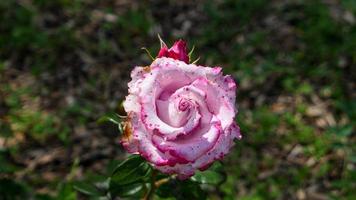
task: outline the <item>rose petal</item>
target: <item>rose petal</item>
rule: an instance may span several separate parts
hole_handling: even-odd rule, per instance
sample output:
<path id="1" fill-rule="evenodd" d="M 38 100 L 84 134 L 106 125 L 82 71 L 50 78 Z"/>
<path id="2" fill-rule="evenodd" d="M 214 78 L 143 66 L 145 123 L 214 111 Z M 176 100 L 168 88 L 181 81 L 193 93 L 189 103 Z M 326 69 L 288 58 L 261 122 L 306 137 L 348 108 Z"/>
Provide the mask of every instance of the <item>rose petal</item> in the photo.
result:
<path id="1" fill-rule="evenodd" d="M 200 129 L 193 133 L 193 135 L 189 135 L 185 137 L 184 136 L 174 141 L 169 141 L 165 140 L 159 135 L 154 135 L 152 139 L 154 144 L 160 151 L 165 152 L 169 152 L 172 156 L 184 159 L 192 162 L 199 157 L 211 149 L 215 144 L 219 136 L 222 131 L 221 127 L 219 123 L 213 123 L 208 130 Z"/>

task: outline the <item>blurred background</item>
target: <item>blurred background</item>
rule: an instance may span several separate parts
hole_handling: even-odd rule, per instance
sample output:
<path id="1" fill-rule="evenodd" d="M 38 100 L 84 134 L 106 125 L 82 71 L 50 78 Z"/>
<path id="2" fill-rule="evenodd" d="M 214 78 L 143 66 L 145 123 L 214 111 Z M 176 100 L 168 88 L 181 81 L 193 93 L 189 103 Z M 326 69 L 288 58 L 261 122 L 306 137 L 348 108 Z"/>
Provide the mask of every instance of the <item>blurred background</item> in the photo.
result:
<path id="1" fill-rule="evenodd" d="M 197 63 L 212 66 L 222 66 L 225 73 L 232 74 L 239 85 L 237 99 L 239 110 L 237 119 L 242 129 L 243 137 L 224 161 L 228 179 L 220 188 L 219 192 L 209 193 L 209 199 L 241 199 L 245 200 L 276 199 L 356 199 L 356 155 L 355 151 L 356 97 L 356 0 L 296 0 L 292 1 L 276 0 L 271 1 L 257 0 L 163 1 L 97 0 L 0 0 L 0 199 L 49 199 L 68 200 L 82 198 L 71 188 L 71 182 L 104 171 L 111 160 L 120 160 L 127 156 L 120 145 L 117 128 L 111 124 L 98 124 L 97 120 L 104 114 L 112 111 L 120 113 L 120 104 L 127 93 L 127 83 L 133 66 L 150 64 L 150 59 L 140 47 L 147 47 L 155 56 L 159 48 L 158 33 L 170 46 L 177 39 L 187 39 L 190 48 L 195 45 L 194 56 L 202 59 Z"/>

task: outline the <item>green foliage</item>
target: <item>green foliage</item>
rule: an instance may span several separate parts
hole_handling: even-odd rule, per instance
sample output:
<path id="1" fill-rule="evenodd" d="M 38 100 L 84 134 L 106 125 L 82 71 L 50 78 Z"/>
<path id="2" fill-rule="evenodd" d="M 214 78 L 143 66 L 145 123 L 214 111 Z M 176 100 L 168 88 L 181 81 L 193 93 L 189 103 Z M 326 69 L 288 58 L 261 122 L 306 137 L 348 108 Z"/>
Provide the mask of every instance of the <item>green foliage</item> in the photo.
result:
<path id="1" fill-rule="evenodd" d="M 105 176 L 96 176 L 90 178 L 90 179 L 75 183 L 74 188 L 78 191 L 88 196 L 95 197 L 113 197 L 117 196 L 122 197 L 137 198 L 142 197 L 147 189 L 146 184 L 149 184 L 149 180 L 151 176 L 152 172 L 152 167 L 139 156 L 134 155 L 130 157 L 124 161 L 117 164 L 113 169 L 109 169 L 109 174 Z"/>
<path id="2" fill-rule="evenodd" d="M 42 142 L 51 135 L 56 136 L 60 139 L 65 142 L 67 139 L 69 128 L 64 124 L 60 124 L 58 116 L 48 112 L 41 110 L 37 107 L 38 99 L 29 86 L 16 88 L 12 88 L 10 85 L 6 85 L 2 89 L 5 94 L 4 99 L 4 104 L 8 109 L 7 116 L 7 120 L 0 120 L 0 136 L 7 137 L 12 137 L 14 132 L 28 135 L 40 142 Z"/>
<path id="3" fill-rule="evenodd" d="M 108 168 L 108 174 L 103 176 L 93 175 L 95 176 L 88 176 L 87 180 L 73 182 L 74 189 L 87 196 L 93 198 L 112 198 L 116 197 L 132 199 L 137 199 L 149 196 L 154 196 L 158 199 L 207 199 L 207 185 L 218 187 L 227 179 L 221 163 L 216 163 L 209 169 L 203 172 L 197 172 L 194 176 L 187 180 L 179 180 L 174 176 L 169 176 L 162 174 L 155 170 L 141 157 L 137 155 L 133 155 L 121 162 L 112 162 Z"/>
<path id="4" fill-rule="evenodd" d="M 179 181 L 179 180 L 174 179 L 163 185 L 157 189 L 157 196 L 164 199 L 168 198 L 180 200 L 189 199 L 193 199 L 202 200 L 207 198 L 207 193 L 203 190 L 202 189 L 199 184 L 190 180 Z"/>

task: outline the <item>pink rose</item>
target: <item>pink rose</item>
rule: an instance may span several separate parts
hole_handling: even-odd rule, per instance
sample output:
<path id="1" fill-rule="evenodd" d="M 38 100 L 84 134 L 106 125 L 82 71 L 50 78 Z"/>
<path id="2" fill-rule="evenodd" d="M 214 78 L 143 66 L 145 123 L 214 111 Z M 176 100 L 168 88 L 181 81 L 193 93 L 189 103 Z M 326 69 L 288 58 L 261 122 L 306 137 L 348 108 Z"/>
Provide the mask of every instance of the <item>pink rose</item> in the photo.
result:
<path id="1" fill-rule="evenodd" d="M 235 138 L 241 139 L 239 127 L 235 122 L 235 115 L 237 111 L 235 107 L 235 99 L 236 85 L 231 76 L 222 74 L 220 67 L 210 68 L 182 62 L 180 58 L 174 58 L 163 57 L 155 59 L 149 67 L 135 67 L 131 74 L 132 79 L 129 83 L 129 93 L 124 103 L 125 110 L 128 114 L 128 119 L 125 124 L 123 137 L 121 142 L 128 152 L 141 155 L 157 169 L 164 173 L 177 174 L 179 178 L 184 179 L 194 175 L 196 169 L 205 170 L 217 159 L 222 159 L 233 145 Z M 177 41 L 175 45 L 180 46 Z"/>
<path id="2" fill-rule="evenodd" d="M 168 48 L 165 43 L 162 43 L 162 46 L 158 54 L 157 58 L 166 57 L 172 58 L 178 60 L 185 61 L 183 62 L 188 63 L 189 61 L 189 57 L 187 53 L 186 44 L 186 42 L 182 40 L 179 40 L 175 42 L 173 46 L 169 49 Z"/>

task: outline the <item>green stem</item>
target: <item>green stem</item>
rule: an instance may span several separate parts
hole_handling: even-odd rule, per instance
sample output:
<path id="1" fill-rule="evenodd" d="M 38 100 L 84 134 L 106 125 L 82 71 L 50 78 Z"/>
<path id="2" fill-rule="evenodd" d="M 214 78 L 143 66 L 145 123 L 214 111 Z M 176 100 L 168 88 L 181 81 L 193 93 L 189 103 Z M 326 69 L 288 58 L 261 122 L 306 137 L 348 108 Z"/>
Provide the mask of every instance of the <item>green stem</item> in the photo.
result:
<path id="1" fill-rule="evenodd" d="M 157 172 L 155 169 L 152 173 L 151 180 L 151 186 L 149 190 L 145 195 L 142 200 L 152 200 L 153 195 L 157 188 L 158 188 L 162 185 L 168 182 L 176 177 L 176 175 L 172 175 L 166 178 L 161 179 L 156 181 Z"/>
<path id="2" fill-rule="evenodd" d="M 149 190 L 145 195 L 143 199 L 144 200 L 151 200 L 154 193 L 156 189 L 155 180 L 157 173 L 158 172 L 154 170 L 152 173 L 151 180 L 151 186 Z"/>

